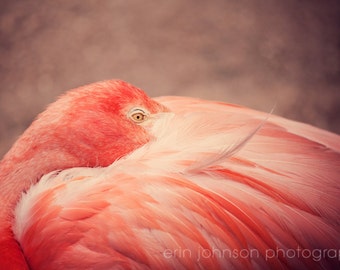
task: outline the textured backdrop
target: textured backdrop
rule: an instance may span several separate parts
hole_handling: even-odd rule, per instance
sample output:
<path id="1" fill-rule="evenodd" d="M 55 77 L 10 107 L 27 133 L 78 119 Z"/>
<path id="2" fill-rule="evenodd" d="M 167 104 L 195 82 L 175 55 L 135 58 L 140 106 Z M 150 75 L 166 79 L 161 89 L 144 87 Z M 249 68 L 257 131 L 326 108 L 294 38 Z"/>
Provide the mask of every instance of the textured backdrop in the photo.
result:
<path id="1" fill-rule="evenodd" d="M 121 78 L 146 90 L 150 96 L 171 95 L 186 95 L 227 101 L 244 105 L 269 112 L 276 102 L 275 113 L 340 133 L 340 57 L 339 20 L 340 6 L 338 0 L 287 0 L 283 1 L 221 0 L 214 1 L 184 0 L 160 1 L 122 0 L 44 1 L 0 0 L 0 157 L 5 153 L 16 138 L 29 124 L 37 114 L 65 90 L 95 81 L 112 78 Z"/>

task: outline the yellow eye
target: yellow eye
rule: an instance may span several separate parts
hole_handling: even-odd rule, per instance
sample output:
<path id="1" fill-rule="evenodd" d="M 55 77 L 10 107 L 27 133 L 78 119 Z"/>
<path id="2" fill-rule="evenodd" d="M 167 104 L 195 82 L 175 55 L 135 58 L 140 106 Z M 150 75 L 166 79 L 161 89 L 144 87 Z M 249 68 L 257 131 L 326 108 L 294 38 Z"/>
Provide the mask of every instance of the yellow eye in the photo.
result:
<path id="1" fill-rule="evenodd" d="M 140 123 L 144 122 L 147 118 L 148 113 L 141 109 L 133 109 L 129 114 L 129 118 L 136 123 Z"/>
<path id="2" fill-rule="evenodd" d="M 139 123 L 144 121 L 146 117 L 143 113 L 137 112 L 139 113 L 135 113 L 131 115 L 131 119 L 136 122 Z"/>

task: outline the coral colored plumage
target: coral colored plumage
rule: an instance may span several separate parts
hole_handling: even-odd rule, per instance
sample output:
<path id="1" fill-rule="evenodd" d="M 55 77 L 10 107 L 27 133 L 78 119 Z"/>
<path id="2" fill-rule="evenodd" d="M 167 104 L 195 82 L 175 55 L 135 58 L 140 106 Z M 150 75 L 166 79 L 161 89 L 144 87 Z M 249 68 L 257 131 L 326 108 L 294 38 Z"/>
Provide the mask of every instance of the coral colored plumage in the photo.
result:
<path id="1" fill-rule="evenodd" d="M 340 185 L 338 179 L 340 172 L 340 136 L 310 126 L 234 105 L 180 97 L 165 97 L 152 100 L 130 85 L 119 81 L 109 81 L 91 85 L 69 93 L 47 109 L 14 146 L 1 163 L 1 184 L 0 199 L 6 205 L 0 214 L 7 221 L 0 223 L 0 230 L 6 235 L 0 241 L 3 250 L 17 252 L 13 260 L 0 253 L 0 261 L 12 266 L 22 258 L 20 249 L 15 244 L 11 226 L 31 269 L 334 269 L 339 266 L 340 232 Z M 30 181 L 36 182 L 42 174 L 42 179 L 33 186 Z M 130 116 L 133 108 L 137 109 L 137 114 Z M 10 216 L 15 207 L 15 219 Z M 20 198 L 23 190 L 29 190 Z M 12 189 L 14 194 L 7 195 Z M 139 118 L 141 110 L 144 116 Z"/>

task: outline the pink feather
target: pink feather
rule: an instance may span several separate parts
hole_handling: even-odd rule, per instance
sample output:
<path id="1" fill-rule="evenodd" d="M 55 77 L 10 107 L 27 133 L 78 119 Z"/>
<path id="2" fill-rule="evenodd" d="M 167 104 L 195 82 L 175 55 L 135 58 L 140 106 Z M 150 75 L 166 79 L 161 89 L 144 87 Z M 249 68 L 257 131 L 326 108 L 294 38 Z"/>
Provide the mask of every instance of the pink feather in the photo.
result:
<path id="1" fill-rule="evenodd" d="M 0 198 L 6 205 L 0 214 L 9 221 L 0 223 L 0 230 L 7 233 L 7 242 L 12 237 L 8 230 L 10 224 L 29 266 L 34 269 L 334 269 L 339 266 L 340 232 L 340 187 L 338 179 L 340 172 L 340 136 L 307 125 L 235 105 L 182 97 L 164 97 L 151 100 L 139 90 L 123 82 L 109 81 L 74 90 L 49 107 L 23 135 L 2 162 L 1 187 L 14 194 L 0 193 Z M 138 124 L 127 119 L 130 109 L 136 107 L 147 111 L 146 119 Z M 15 263 L 1 254 L 0 262 Z M 8 214 L 15 208 L 14 220 Z M 22 251 L 9 247 L 17 252 L 19 260 Z M 36 182 L 41 175 L 45 175 L 33 186 L 30 181 Z M 28 191 L 20 197 L 23 190 Z"/>

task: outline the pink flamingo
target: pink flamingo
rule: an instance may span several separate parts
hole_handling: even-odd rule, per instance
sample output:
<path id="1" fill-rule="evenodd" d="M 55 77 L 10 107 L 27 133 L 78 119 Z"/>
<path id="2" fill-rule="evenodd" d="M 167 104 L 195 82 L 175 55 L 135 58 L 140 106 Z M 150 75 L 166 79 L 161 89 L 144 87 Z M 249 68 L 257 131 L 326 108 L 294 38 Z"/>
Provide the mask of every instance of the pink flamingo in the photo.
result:
<path id="1" fill-rule="evenodd" d="M 334 269 L 339 266 L 340 230 L 340 185 L 338 179 L 340 172 L 340 136 L 310 126 L 234 105 L 179 97 L 149 98 L 140 90 L 122 81 L 107 81 L 79 88 L 67 93 L 40 115 L 18 140 L 0 163 L 0 200 L 3 205 L 0 210 L 0 265 L 5 269 L 51 269 Z"/>

